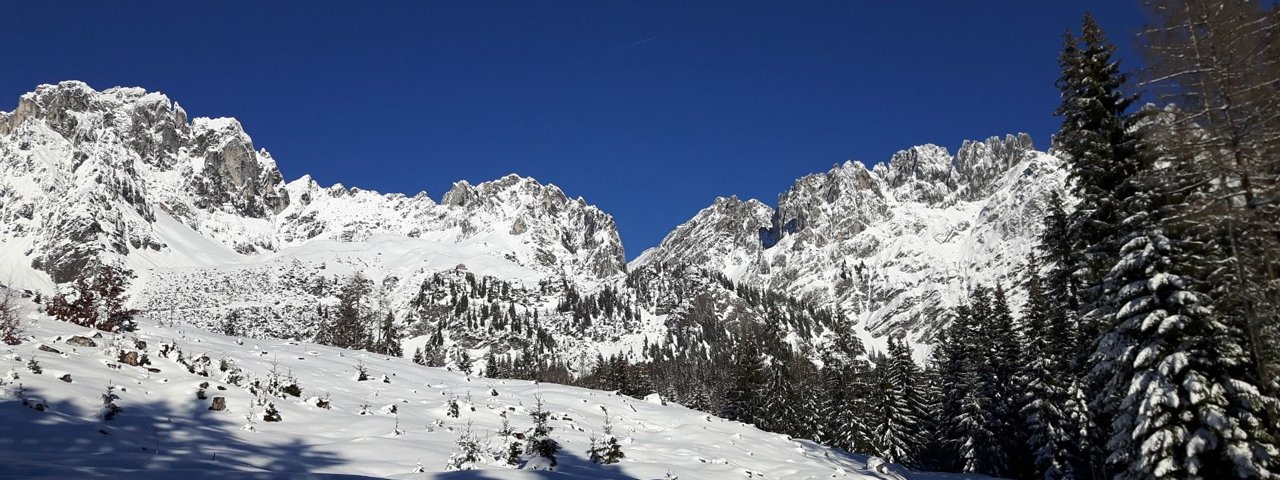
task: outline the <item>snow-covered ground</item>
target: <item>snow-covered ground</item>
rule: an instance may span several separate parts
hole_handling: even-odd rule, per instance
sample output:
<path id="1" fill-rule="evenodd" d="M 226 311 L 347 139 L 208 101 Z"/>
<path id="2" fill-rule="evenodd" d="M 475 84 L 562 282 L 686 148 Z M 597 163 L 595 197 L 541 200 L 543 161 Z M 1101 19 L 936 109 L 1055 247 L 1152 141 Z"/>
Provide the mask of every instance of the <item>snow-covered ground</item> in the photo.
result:
<path id="1" fill-rule="evenodd" d="M 160 325 L 144 318 L 134 334 L 106 334 L 50 319 L 25 302 L 26 341 L 16 346 L 0 346 L 0 372 L 4 372 L 0 406 L 0 478 L 73 477 L 271 478 L 316 475 L 410 478 L 660 478 L 705 479 L 762 478 L 934 478 L 890 466 L 873 471 L 875 461 L 782 436 L 678 406 L 568 386 L 471 377 L 442 369 L 422 367 L 403 359 L 287 341 L 237 339 L 178 325 Z M 488 452 L 502 447 L 498 432 L 504 412 L 518 433 L 533 425 L 529 413 L 539 396 L 551 413 L 552 437 L 562 444 L 555 472 L 519 470 L 494 460 Z M 284 421 L 264 423 L 262 407 L 252 407 L 252 422 L 246 419 L 255 396 L 220 369 L 223 359 L 230 360 L 229 373 L 242 368 L 246 381 L 268 378 L 271 370 L 296 377 L 302 397 L 269 397 Z M 476 472 L 443 472 L 460 432 L 469 422 L 486 453 L 486 463 Z M 627 458 L 616 465 L 600 466 L 586 460 L 590 437 L 601 435 L 605 414 L 610 416 Z M 101 420 L 102 396 L 108 384 L 115 384 L 122 412 L 112 420 Z M 121 352 L 145 354 L 152 364 L 134 367 L 119 361 Z M 177 349 L 200 373 L 199 358 L 208 357 L 208 378 L 179 363 Z M 73 336 L 90 337 L 98 346 L 76 346 L 66 343 Z M 449 398 L 457 398 L 461 413 L 457 419 L 447 414 Z M 225 397 L 226 411 L 210 411 L 214 397 Z M 366 366 L 370 380 L 356 381 L 357 367 Z M 27 367 L 33 358 L 42 369 L 38 375 Z M 318 398 L 328 398 L 331 409 L 317 407 Z M 196 398 L 203 382 L 206 399 Z"/>

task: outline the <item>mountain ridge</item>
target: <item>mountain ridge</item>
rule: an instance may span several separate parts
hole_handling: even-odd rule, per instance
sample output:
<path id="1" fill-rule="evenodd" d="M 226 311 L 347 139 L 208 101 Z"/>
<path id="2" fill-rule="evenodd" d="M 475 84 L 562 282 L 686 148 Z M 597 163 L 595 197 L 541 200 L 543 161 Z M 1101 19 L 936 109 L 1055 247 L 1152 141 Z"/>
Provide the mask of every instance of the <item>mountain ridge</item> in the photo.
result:
<path id="1" fill-rule="evenodd" d="M 1044 198 L 1061 188 L 1064 175 L 1058 160 L 1035 149 L 1025 134 L 963 142 L 954 155 L 937 144 L 910 147 L 871 167 L 853 160 L 798 179 L 770 206 L 758 200 L 723 196 L 669 233 L 663 242 L 627 262 L 613 216 L 555 186 L 514 174 L 474 185 L 461 179 L 436 200 L 423 191 L 411 196 L 337 185 L 322 186 L 307 174 L 286 183 L 269 152 L 256 147 L 236 119 L 188 119 L 185 110 L 162 94 L 122 86 L 98 92 L 81 82 L 63 82 L 23 95 L 14 112 L 0 112 L 0 167 L 7 174 L 0 186 L 0 265 L 20 274 L 15 285 L 45 290 L 67 281 L 90 262 L 121 263 L 139 273 L 138 303 L 210 329 L 233 317 L 248 317 L 250 335 L 306 336 L 320 327 L 308 305 L 332 304 L 332 289 L 301 288 L 294 278 L 313 277 L 323 285 L 360 272 L 376 282 L 407 329 L 424 318 L 411 312 L 411 299 L 437 295 L 429 289 L 458 288 L 455 280 L 432 280 L 438 272 L 458 269 L 527 287 L 541 284 L 540 292 L 509 307 L 524 312 L 545 311 L 562 344 L 582 355 L 603 349 L 645 358 L 644 347 L 668 334 L 690 315 L 701 314 L 684 295 L 650 297 L 638 282 L 673 282 L 671 275 L 721 275 L 731 282 L 782 292 L 849 318 L 866 342 L 876 347 L 892 334 L 926 345 L 947 322 L 939 316 L 975 281 L 1010 284 L 1037 231 Z M 619 324 L 591 333 L 581 330 L 583 318 L 559 310 L 574 289 L 587 293 L 611 290 L 640 311 Z M 718 299 L 716 305 L 733 305 L 739 295 L 713 279 L 678 283 Z M 481 352 L 489 345 L 482 333 L 451 330 L 461 336 L 445 342 Z M 198 284 L 215 292 L 202 307 L 179 298 Z M 276 296 L 218 286 L 237 284 L 283 292 Z M 455 320 L 437 319 L 437 329 L 460 329 Z M 768 315 L 761 309 L 748 316 L 767 323 Z M 591 336 L 615 338 L 603 344 L 586 339 Z M 718 311 L 719 323 L 738 315 Z"/>

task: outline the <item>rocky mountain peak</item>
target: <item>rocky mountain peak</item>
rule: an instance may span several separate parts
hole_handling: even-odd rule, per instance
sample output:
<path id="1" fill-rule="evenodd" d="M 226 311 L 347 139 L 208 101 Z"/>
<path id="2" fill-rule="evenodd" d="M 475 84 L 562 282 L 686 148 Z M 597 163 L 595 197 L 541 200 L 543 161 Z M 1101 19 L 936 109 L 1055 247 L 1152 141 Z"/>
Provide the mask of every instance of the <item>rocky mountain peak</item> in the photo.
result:
<path id="1" fill-rule="evenodd" d="M 967 200 L 972 200 L 989 195 L 997 180 L 1008 170 L 1036 153 L 1031 137 L 1025 133 L 1014 135 L 1007 135 L 1002 139 L 998 137 L 991 137 L 983 141 L 964 141 L 957 152 L 953 163 L 958 176 L 962 179 L 966 188 L 962 195 Z"/>
<path id="2" fill-rule="evenodd" d="M 861 328 L 869 335 L 906 334 L 926 343 L 941 325 L 935 317 L 967 286 L 954 284 L 964 279 L 1009 283 L 1038 233 L 1045 198 L 1053 191 L 1061 191 L 1065 176 L 1058 159 L 1034 150 L 1028 135 L 1021 134 L 963 143 L 954 158 L 943 146 L 925 145 L 907 149 L 869 170 L 860 162 L 846 162 L 823 173 L 804 176 L 779 196 L 776 211 L 763 205 L 748 208 L 735 199 L 719 199 L 668 235 L 661 244 L 632 262 L 633 269 L 657 263 L 689 265 L 718 271 L 735 280 L 817 300 L 862 319 Z"/>
<path id="3" fill-rule="evenodd" d="M 324 189 L 308 176 L 286 185 L 273 157 L 257 147 L 240 122 L 232 118 L 193 118 L 164 94 L 120 87 L 97 91 L 80 81 L 41 86 L 22 96 L 14 112 L 0 112 L 0 198 L 0 244 L 22 246 L 2 249 L 0 262 L 26 263 L 49 276 L 32 284 L 69 281 L 89 261 L 148 263 L 135 254 L 170 256 L 169 264 L 272 252 L 318 240 L 360 242 L 385 234 L 467 246 L 469 255 L 490 255 L 547 273 L 589 280 L 625 273 L 622 247 L 612 217 L 579 199 L 571 200 L 557 187 L 514 175 L 475 185 L 458 181 L 438 205 L 424 194 L 408 197 L 334 185 Z M 171 219 L 191 232 L 181 233 L 165 219 Z"/>

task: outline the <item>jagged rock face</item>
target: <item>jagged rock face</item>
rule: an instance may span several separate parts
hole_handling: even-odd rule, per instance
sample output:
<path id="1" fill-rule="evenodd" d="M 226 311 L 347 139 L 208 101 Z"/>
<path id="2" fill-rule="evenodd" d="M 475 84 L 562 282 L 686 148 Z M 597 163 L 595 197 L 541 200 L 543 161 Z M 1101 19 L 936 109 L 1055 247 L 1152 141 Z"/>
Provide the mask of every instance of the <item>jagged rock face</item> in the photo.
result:
<path id="1" fill-rule="evenodd" d="M 163 95 L 136 88 L 114 88 L 99 92 L 80 82 L 62 82 L 22 96 L 15 111 L 0 114 L 0 247 L 0 265 L 31 267 L 49 276 L 43 283 L 68 282 L 91 261 L 124 262 L 132 267 L 211 265 L 242 261 L 239 256 L 271 253 L 318 239 L 359 242 L 387 234 L 469 246 L 468 259 L 480 252 L 552 275 L 595 280 L 626 272 L 622 247 L 612 217 L 580 200 L 569 200 L 558 188 L 514 175 L 475 186 L 460 182 L 439 205 L 426 196 L 387 195 L 340 186 L 323 188 L 307 177 L 286 185 L 272 157 L 264 150 L 257 150 L 239 122 L 233 119 L 187 118 L 186 111 Z M 36 278 L 32 287 L 46 287 Z"/>
<path id="2" fill-rule="evenodd" d="M 399 194 L 382 194 L 338 185 L 324 189 L 308 177 L 289 183 L 286 189 L 292 202 L 277 218 L 275 229 L 283 246 L 297 246 L 314 239 L 333 239 L 350 242 L 363 242 L 382 234 L 392 234 L 437 242 L 482 248 L 491 255 L 551 275 L 586 280 L 596 280 L 625 273 L 623 248 L 612 217 L 580 200 L 569 200 L 558 187 L 515 175 L 509 175 L 501 179 L 472 186 L 465 181 L 456 183 L 438 204 L 424 193 L 409 197 Z"/>
<path id="3" fill-rule="evenodd" d="M 518 263 L 546 269 L 562 268 L 568 276 L 600 279 L 626 272 L 626 264 L 622 244 L 612 217 L 581 199 L 571 200 L 557 186 L 540 184 L 531 179 L 512 174 L 500 179 L 473 186 L 464 181 L 456 183 L 442 198 L 443 213 L 439 214 L 440 225 L 447 228 L 457 227 L 461 239 L 473 238 L 491 228 L 496 230 L 506 224 L 508 234 L 536 246 L 531 252 L 510 251 Z"/>
<path id="4" fill-rule="evenodd" d="M 749 213 L 713 206 L 701 212 L 631 264 L 633 269 L 654 264 L 684 264 L 720 271 L 733 280 L 774 289 L 837 308 L 857 320 L 866 336 L 904 335 L 916 341 L 929 342 L 945 324 L 944 310 L 957 304 L 974 282 L 1011 285 L 1019 282 L 1020 267 L 1036 243 L 1049 193 L 1062 190 L 1066 175 L 1058 159 L 1035 151 L 1026 134 L 964 143 L 955 157 L 939 146 L 926 145 L 902 151 L 870 170 L 855 161 L 835 167 L 826 173 L 803 177 L 779 197 L 777 210 L 772 212 L 765 205 Z M 758 217 L 772 214 L 767 235 L 757 233 Z"/>
<path id="5" fill-rule="evenodd" d="M 229 119 L 198 119 L 193 125 L 191 155 L 202 160 L 203 167 L 190 182 L 188 188 L 199 196 L 196 206 L 205 209 L 216 208 L 221 205 L 229 205 L 236 214 L 251 218 L 261 218 L 280 212 L 290 203 L 282 190 L 283 180 L 273 161 L 262 161 L 271 157 L 264 151 L 255 152 L 252 143 L 237 121 Z"/>
<path id="6" fill-rule="evenodd" d="M 98 92 L 79 82 L 64 82 L 57 85 L 45 85 L 22 97 L 15 111 L 0 116 L 0 188 L 7 198 L 0 210 L 8 243 L 23 244 L 34 268 L 46 272 L 55 283 L 71 280 L 88 262 L 127 256 L 131 250 L 165 250 L 168 242 L 153 230 L 159 208 L 190 227 L 220 240 L 235 243 L 226 233 L 229 229 L 210 230 L 207 219 L 229 215 L 261 220 L 287 204 L 278 170 L 266 152 L 254 152 L 247 136 L 234 121 L 199 119 L 189 125 L 185 111 L 162 95 L 133 88 L 116 88 Z M 270 244 L 264 238 L 249 243 Z"/>

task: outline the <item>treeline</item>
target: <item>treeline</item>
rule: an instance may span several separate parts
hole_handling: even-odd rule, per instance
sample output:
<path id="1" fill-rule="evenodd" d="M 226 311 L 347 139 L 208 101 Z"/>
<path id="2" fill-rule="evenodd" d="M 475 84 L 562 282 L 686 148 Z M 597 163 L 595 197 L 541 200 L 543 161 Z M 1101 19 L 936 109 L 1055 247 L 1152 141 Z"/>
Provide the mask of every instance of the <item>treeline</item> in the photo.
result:
<path id="1" fill-rule="evenodd" d="M 639 301 L 660 313 L 678 313 L 668 325 L 672 336 L 645 348 L 645 355 L 604 357 L 579 383 L 639 396 L 654 392 L 685 405 L 769 429 L 924 469 L 972 472 L 1013 478 L 1088 479 L 1276 478 L 1280 473 L 1280 183 L 1280 18 L 1276 6 L 1238 0 L 1156 0 L 1147 4 L 1154 25 L 1140 36 L 1147 86 L 1170 106 L 1135 108 L 1131 84 L 1096 21 L 1086 16 L 1080 35 L 1067 34 L 1060 57 L 1061 127 L 1052 152 L 1066 162 L 1074 205 L 1058 197 L 1050 199 L 1039 252 L 1029 260 L 1021 285 L 975 286 L 953 315 L 926 366 L 915 364 L 905 343 L 892 339 L 884 352 L 867 352 L 855 336 L 839 333 L 842 321 L 716 278 L 723 290 L 686 288 L 679 275 L 650 271 L 627 278 Z M 777 323 L 724 316 L 724 306 L 736 301 L 773 305 Z M 825 342 L 788 344 L 790 330 L 834 335 Z M 1028 301 L 1018 313 L 1010 309 L 1006 288 L 1018 288 Z"/>
<path id="2" fill-rule="evenodd" d="M 938 347 L 934 361 L 941 389 L 942 432 L 945 468 L 1020 478 L 1276 478 L 1280 471 L 1280 268 L 1280 44 L 1280 12 L 1276 6 L 1240 0 L 1156 0 L 1147 4 L 1153 23 L 1140 37 L 1146 68 L 1139 73 L 1168 108 L 1132 108 L 1135 97 L 1099 26 L 1087 16 L 1080 36 L 1068 35 L 1060 57 L 1061 127 L 1053 152 L 1067 163 L 1072 191 L 1079 202 L 1069 208 L 1057 197 L 1051 202 L 1038 259 L 1032 259 L 1026 284 L 1027 306 L 1011 329 L 999 294 L 977 288 Z"/>

